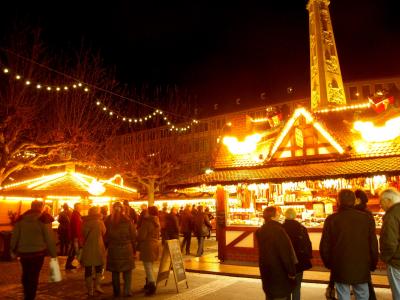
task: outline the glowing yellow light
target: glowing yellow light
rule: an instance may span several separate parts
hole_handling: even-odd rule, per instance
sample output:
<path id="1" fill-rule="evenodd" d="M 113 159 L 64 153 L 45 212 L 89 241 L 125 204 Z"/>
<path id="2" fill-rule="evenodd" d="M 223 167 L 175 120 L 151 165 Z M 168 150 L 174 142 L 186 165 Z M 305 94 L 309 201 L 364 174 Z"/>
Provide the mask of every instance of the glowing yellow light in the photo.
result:
<path id="1" fill-rule="evenodd" d="M 205 170 L 205 174 L 207 174 L 208 175 L 213 173 L 214 171 L 211 169 L 209 168 Z"/>
<path id="2" fill-rule="evenodd" d="M 362 141 L 356 141 L 354 142 L 355 150 L 358 153 L 366 153 L 368 150 L 368 146 L 366 142 Z"/>
<path id="3" fill-rule="evenodd" d="M 84 91 L 87 92 L 90 90 L 86 87 L 85 89 L 84 87 Z"/>
<path id="4" fill-rule="evenodd" d="M 371 122 L 356 121 L 353 127 L 356 131 L 360 132 L 363 140 L 370 142 L 378 142 L 389 141 L 394 139 L 400 136 L 400 117 L 397 117 L 386 121 L 385 125 L 381 126 L 376 126 Z"/>
<path id="5" fill-rule="evenodd" d="M 123 121 L 126 121 L 126 119 L 127 118 L 123 117 Z"/>
<path id="6" fill-rule="evenodd" d="M 318 111 L 314 111 L 314 113 L 323 113 L 334 112 L 351 110 L 358 109 L 363 109 L 368 108 L 372 105 L 369 102 L 367 103 L 363 103 L 346 106 L 334 107 L 335 108 L 323 109 Z"/>
<path id="7" fill-rule="evenodd" d="M 139 121 L 140 122 L 144 121 L 140 118 Z"/>
<path id="8" fill-rule="evenodd" d="M 95 179 L 93 179 L 88 188 L 88 192 L 93 195 L 97 196 L 103 194 L 105 191 L 106 190 L 102 183 L 98 181 Z"/>
<path id="9" fill-rule="evenodd" d="M 159 111 L 159 114 L 162 115 L 163 113 L 163 111 Z"/>
<path id="10" fill-rule="evenodd" d="M 96 103 L 96 105 L 100 105 L 101 104 L 98 100 Z"/>
<path id="11" fill-rule="evenodd" d="M 64 172 L 60 172 L 62 173 L 58 173 L 51 175 L 40 177 L 35 179 L 34 182 L 28 185 L 27 188 L 31 189 L 42 184 L 59 178 L 65 175 L 66 173 Z"/>
<path id="12" fill-rule="evenodd" d="M 103 110 L 106 111 L 107 109 L 107 107 L 103 107 Z"/>
<path id="13" fill-rule="evenodd" d="M 9 71 L 6 67 L 3 71 L 5 73 L 9 73 Z"/>
<path id="14" fill-rule="evenodd" d="M 228 148 L 231 153 L 234 154 L 244 154 L 253 152 L 256 148 L 257 147 L 257 143 L 261 140 L 262 136 L 261 134 L 255 134 L 248 136 L 241 142 L 238 141 L 236 137 L 224 137 L 223 142 Z"/>
<path id="15" fill-rule="evenodd" d="M 110 110 L 109 115 L 113 115 L 113 112 L 111 111 Z"/>
<path id="16" fill-rule="evenodd" d="M 167 121 L 167 125 L 170 125 L 172 123 L 168 122 Z"/>
<path id="17" fill-rule="evenodd" d="M 37 89 L 41 89 L 42 86 L 39 84 L 37 84 L 36 87 Z"/>
<path id="18" fill-rule="evenodd" d="M 31 83 L 28 79 L 25 83 L 26 85 L 30 85 Z"/>
<path id="19" fill-rule="evenodd" d="M 132 122 L 132 119 L 129 119 L 129 122 Z"/>
<path id="20" fill-rule="evenodd" d="M 77 88 L 77 85 L 75 84 L 73 84 L 73 88 Z"/>
<path id="21" fill-rule="evenodd" d="M 68 87 L 66 86 L 64 86 L 64 90 L 68 90 Z"/>
<path id="22" fill-rule="evenodd" d="M 257 119 L 252 119 L 251 121 L 254 123 L 259 123 L 266 122 L 270 119 L 266 118 L 261 118 Z"/>
<path id="23" fill-rule="evenodd" d="M 136 119 L 134 119 L 134 122 L 137 123 L 139 121 Z"/>
<path id="24" fill-rule="evenodd" d="M 78 86 L 81 87 L 83 85 L 80 83 L 78 83 Z"/>
<path id="25" fill-rule="evenodd" d="M 229 127 L 233 126 L 232 125 L 232 124 L 233 123 L 229 122 L 225 124 Z"/>
<path id="26" fill-rule="evenodd" d="M 49 87 L 45 88 L 49 91 L 51 90 L 51 87 L 47 86 Z"/>
<path id="27" fill-rule="evenodd" d="M 56 87 L 56 90 L 59 91 L 60 91 L 60 87 Z"/>

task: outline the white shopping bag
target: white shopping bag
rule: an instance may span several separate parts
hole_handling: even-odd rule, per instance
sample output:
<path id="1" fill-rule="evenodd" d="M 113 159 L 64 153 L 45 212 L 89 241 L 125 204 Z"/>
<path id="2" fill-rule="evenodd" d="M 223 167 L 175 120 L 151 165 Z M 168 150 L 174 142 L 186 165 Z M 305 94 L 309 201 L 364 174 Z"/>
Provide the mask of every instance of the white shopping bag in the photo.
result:
<path id="1" fill-rule="evenodd" d="M 57 258 L 51 258 L 49 264 L 50 273 L 49 276 L 49 282 L 58 282 L 62 280 L 62 277 L 59 264 Z"/>

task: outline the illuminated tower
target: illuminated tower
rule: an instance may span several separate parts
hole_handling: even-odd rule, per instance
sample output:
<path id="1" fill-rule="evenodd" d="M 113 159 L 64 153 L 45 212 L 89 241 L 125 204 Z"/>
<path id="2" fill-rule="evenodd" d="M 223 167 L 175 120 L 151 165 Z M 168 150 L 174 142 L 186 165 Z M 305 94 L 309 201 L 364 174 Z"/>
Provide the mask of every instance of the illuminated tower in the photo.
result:
<path id="1" fill-rule="evenodd" d="M 330 0 L 309 0 L 307 7 L 309 14 L 310 53 L 311 101 L 311 108 L 313 111 L 334 106 L 341 106 L 346 105 L 346 101 L 341 73 L 332 26 L 329 10 Z"/>

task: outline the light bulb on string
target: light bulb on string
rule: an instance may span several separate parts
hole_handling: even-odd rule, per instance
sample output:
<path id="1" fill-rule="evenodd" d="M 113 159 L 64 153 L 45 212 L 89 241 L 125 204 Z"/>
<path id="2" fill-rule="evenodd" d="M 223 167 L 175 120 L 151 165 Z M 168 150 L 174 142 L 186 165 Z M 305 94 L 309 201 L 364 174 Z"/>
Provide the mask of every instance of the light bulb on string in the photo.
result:
<path id="1" fill-rule="evenodd" d="M 89 87 L 84 85 L 82 82 L 78 82 L 68 85 L 52 85 L 36 83 L 29 80 L 25 80 L 24 82 L 26 86 L 33 85 L 38 90 L 44 88 L 49 92 L 54 90 L 58 92 L 62 90 L 66 92 L 70 89 L 76 89 L 82 87 L 84 92 L 90 92 Z M 155 109 L 154 111 L 145 116 L 141 118 L 134 119 L 134 121 L 137 125 L 137 123 L 143 124 L 143 122 L 151 120 L 158 115 L 164 115 L 162 118 L 168 126 L 173 125 L 169 119 L 167 115 L 165 115 L 163 111 L 159 109 Z M 124 121 L 128 120 L 128 117 L 113 113 L 107 106 L 102 105 L 101 101 L 96 100 L 96 106 L 102 107 L 102 110 L 106 112 L 111 116 L 115 115 L 115 117 Z M 22 80 L 23 76 L 15 72 L 11 72 L 9 68 L 3 68 L 3 73 L 13 75 L 15 80 Z M 176 131 L 185 131 L 191 127 L 184 126 L 180 127 L 175 125 L 174 127 Z M 192 124 L 196 124 L 199 122 L 193 119 Z M 129 117 L 129 122 L 134 122 L 132 118 Z"/>

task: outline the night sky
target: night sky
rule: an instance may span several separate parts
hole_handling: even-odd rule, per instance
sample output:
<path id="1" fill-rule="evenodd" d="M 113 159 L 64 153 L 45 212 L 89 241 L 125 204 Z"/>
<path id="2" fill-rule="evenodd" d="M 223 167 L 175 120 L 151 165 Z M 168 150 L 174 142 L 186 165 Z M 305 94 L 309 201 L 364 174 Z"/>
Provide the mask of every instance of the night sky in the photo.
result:
<path id="1" fill-rule="evenodd" d="M 204 109 L 217 102 L 221 106 L 235 104 L 237 98 L 241 99 L 241 108 L 253 105 L 262 105 L 284 99 L 299 98 L 309 95 L 309 61 L 308 16 L 305 0 L 275 1 L 268 0 L 260 1 L 148 1 L 108 1 L 104 4 L 99 1 L 31 1 L 2 4 L 2 13 L 0 34 L 4 35 L 15 20 L 34 26 L 39 25 L 43 28 L 44 40 L 54 50 L 79 46 L 82 39 L 95 50 L 99 50 L 104 57 L 107 65 L 116 67 L 119 81 L 129 85 L 147 83 L 158 85 L 176 85 L 198 96 L 198 104 Z M 400 75 L 400 22 L 394 0 L 331 0 L 330 9 L 344 81 Z M 291 96 L 286 93 L 289 86 L 295 89 Z"/>

